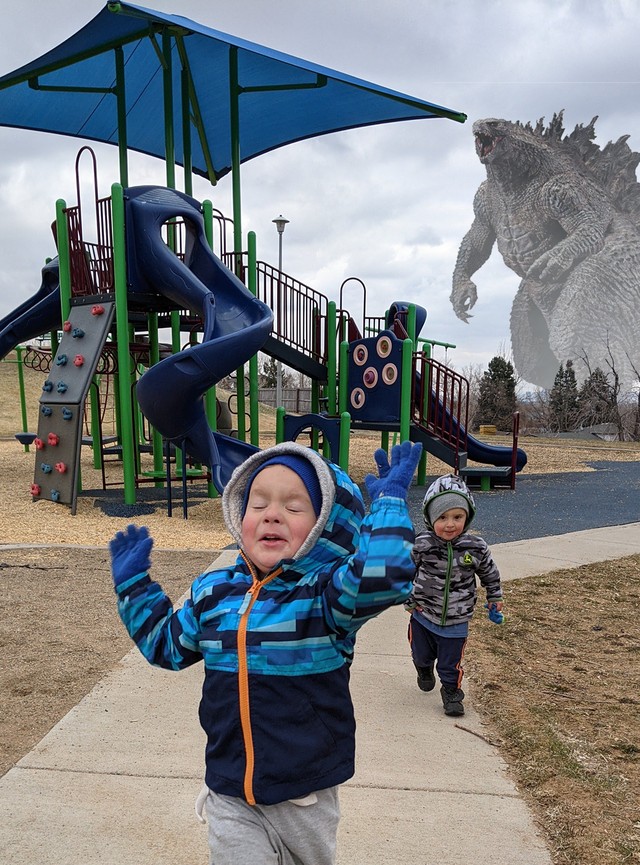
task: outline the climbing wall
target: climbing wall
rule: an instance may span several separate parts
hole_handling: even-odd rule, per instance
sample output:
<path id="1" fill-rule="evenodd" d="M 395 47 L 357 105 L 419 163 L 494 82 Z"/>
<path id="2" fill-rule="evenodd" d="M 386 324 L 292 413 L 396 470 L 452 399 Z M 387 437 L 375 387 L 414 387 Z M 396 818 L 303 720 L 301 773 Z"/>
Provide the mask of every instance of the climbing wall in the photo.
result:
<path id="1" fill-rule="evenodd" d="M 63 323 L 63 334 L 48 377 L 44 384 L 40 402 L 38 432 L 34 444 L 36 451 L 35 473 L 31 491 L 34 500 L 45 499 L 70 506 L 74 514 L 76 508 L 84 407 L 84 402 L 113 319 L 115 305 L 112 300 L 95 303 L 95 298 L 82 298 L 72 306 L 69 319 Z"/>
<path id="2" fill-rule="evenodd" d="M 402 342 L 388 332 L 383 332 L 376 337 L 361 339 L 350 343 L 348 350 L 349 359 L 348 370 L 348 409 L 354 421 L 370 422 L 397 422 L 400 416 L 401 400 L 401 378 Z"/>

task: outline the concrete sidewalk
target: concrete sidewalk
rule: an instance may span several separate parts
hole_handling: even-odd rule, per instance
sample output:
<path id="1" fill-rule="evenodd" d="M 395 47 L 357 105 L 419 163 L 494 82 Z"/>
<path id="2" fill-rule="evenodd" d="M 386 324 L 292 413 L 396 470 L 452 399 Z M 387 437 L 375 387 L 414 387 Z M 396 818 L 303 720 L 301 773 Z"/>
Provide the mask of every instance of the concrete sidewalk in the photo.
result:
<path id="1" fill-rule="evenodd" d="M 204 738 L 196 717 L 203 671 L 197 666 L 178 675 L 150 667 L 134 649 L 0 781 L 0 860 L 15 865 L 202 865 L 208 862 L 206 828 L 195 820 L 193 805 L 202 783 Z M 437 690 L 428 695 L 418 691 L 406 641 L 407 614 L 396 607 L 367 625 L 358 638 L 352 681 L 358 722 L 357 773 L 341 790 L 342 819 L 339 836 L 338 865 L 467 865 L 551 865 L 550 856 L 495 747 L 487 741 L 467 683 L 466 716 L 457 720 L 444 716 Z M 640 523 L 492 546 L 504 580 L 640 553 Z M 236 555 L 226 551 L 216 564 Z"/>

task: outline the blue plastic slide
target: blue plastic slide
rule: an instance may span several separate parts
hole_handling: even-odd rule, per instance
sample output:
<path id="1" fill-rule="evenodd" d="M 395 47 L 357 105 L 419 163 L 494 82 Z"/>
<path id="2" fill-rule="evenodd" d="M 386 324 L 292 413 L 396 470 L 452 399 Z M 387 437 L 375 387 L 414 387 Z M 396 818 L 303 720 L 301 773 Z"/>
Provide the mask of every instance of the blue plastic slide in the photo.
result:
<path id="1" fill-rule="evenodd" d="M 476 462 L 498 466 L 510 466 L 512 461 L 512 447 L 493 445 L 488 444 L 477 439 L 470 434 L 467 434 L 467 453 L 469 458 Z M 522 449 L 518 448 L 516 454 L 516 471 L 520 471 L 527 464 L 527 455 Z"/>
<path id="2" fill-rule="evenodd" d="M 58 330 L 61 326 L 61 306 L 59 288 L 59 270 L 57 256 L 43 267 L 41 285 L 38 291 L 0 321 L 0 360 L 18 345 L 33 339 L 49 331 Z"/>
<path id="3" fill-rule="evenodd" d="M 192 458 L 210 468 L 214 485 L 221 492 L 235 467 L 258 448 L 211 430 L 205 413 L 204 394 L 214 385 L 250 359 L 262 347 L 272 328 L 273 314 L 269 307 L 254 297 L 244 285 L 212 252 L 207 242 L 199 202 L 185 194 L 162 187 L 141 186 L 125 190 L 125 215 L 128 253 L 127 257 L 130 291 L 143 293 L 154 292 L 169 298 L 179 307 L 202 316 L 204 324 L 203 343 L 188 348 L 161 361 L 143 374 L 136 386 L 137 399 L 142 412 L 166 440 L 183 445 Z M 183 261 L 170 250 L 160 232 L 167 220 L 184 219 L 186 239 Z"/>
<path id="4" fill-rule="evenodd" d="M 511 466 L 512 460 L 512 447 L 491 445 L 481 441 L 467 432 L 467 457 L 475 462 L 497 466 Z M 430 403 L 431 409 L 431 418 L 437 426 L 442 426 L 455 436 L 458 430 L 458 422 L 452 418 L 448 409 L 444 409 L 441 401 L 437 399 L 435 394 L 432 390 Z M 516 455 L 516 471 L 520 471 L 527 464 L 527 454 L 518 447 Z M 420 378 L 419 373 L 416 377 L 416 394 L 420 389 Z M 460 423 L 459 427 L 461 438 L 465 437 L 465 429 Z M 444 424 L 442 421 L 444 411 Z"/>

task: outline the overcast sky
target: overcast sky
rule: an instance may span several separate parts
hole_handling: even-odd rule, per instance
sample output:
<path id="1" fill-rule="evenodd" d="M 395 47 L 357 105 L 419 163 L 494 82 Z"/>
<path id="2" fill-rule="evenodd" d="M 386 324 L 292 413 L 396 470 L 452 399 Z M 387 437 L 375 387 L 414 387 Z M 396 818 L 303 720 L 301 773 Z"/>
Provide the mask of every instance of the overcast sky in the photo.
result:
<path id="1" fill-rule="evenodd" d="M 596 143 L 601 146 L 626 134 L 632 150 L 640 150 L 640 0 L 312 0 L 156 0 L 138 5 L 189 17 L 208 26 L 468 114 L 465 125 L 446 120 L 421 120 L 345 132 L 287 146 L 242 166 L 243 231 L 256 231 L 259 258 L 278 265 L 278 240 L 272 219 L 282 213 L 290 222 L 283 237 L 283 269 L 337 302 L 342 281 L 355 276 L 367 285 L 367 314 L 381 315 L 394 299 L 420 303 L 429 313 L 422 335 L 456 345 L 447 358 L 461 371 L 473 363 L 485 367 L 493 355 L 510 350 L 509 315 L 518 280 L 496 252 L 475 277 L 479 297 L 470 324 L 459 322 L 450 305 L 451 278 L 459 245 L 471 224 L 473 195 L 486 174 L 475 154 L 471 126 L 475 119 L 493 117 L 534 122 L 564 108 L 567 132 L 598 114 Z M 75 204 L 74 161 L 83 141 L 0 127 L 0 319 L 39 288 L 43 260 L 56 254 L 50 230 L 58 197 Z M 105 4 L 83 0 L 24 0 L 5 9 L 0 37 L 0 74 L 8 73 L 58 44 L 94 17 Z M 213 188 L 198 178 L 193 192 L 231 216 L 231 175 Z M 165 181 L 161 161 L 134 156 L 130 168 L 130 184 Z M 92 144 L 97 155 L 101 196 L 117 178 L 116 149 Z M 357 320 L 362 294 L 347 284 L 344 297 Z"/>

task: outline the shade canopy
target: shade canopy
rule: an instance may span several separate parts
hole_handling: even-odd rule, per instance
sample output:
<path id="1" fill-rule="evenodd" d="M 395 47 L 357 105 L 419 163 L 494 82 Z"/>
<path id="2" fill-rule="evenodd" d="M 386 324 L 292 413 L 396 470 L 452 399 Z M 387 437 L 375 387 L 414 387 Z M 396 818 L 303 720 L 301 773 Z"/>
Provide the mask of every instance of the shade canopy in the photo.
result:
<path id="1" fill-rule="evenodd" d="M 467 115 L 323 67 L 203 26 L 185 17 L 163 13 L 126 3 L 109 3 L 89 23 L 64 42 L 32 62 L 0 78 L 0 125 L 43 131 L 120 145 L 121 154 L 130 149 L 174 162 L 214 182 L 242 162 L 289 143 L 335 131 L 389 122 L 441 117 L 464 123 Z"/>

